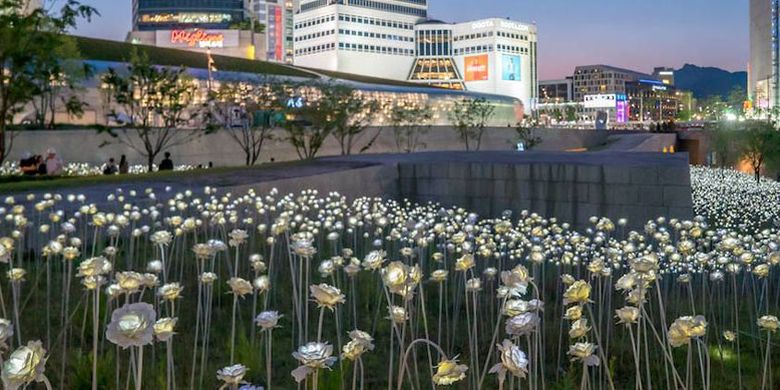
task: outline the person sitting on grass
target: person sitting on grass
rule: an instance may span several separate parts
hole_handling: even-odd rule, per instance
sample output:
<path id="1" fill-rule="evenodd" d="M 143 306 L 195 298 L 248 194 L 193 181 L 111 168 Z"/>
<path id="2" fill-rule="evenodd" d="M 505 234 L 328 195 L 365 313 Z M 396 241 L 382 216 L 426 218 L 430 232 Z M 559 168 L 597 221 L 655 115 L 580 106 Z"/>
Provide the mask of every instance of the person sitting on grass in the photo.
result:
<path id="1" fill-rule="evenodd" d="M 56 151 L 51 148 L 47 150 L 47 156 L 45 160 L 46 174 L 52 176 L 56 176 L 61 175 L 64 167 L 64 164 L 61 158 L 58 157 Z"/>
<path id="2" fill-rule="evenodd" d="M 106 175 L 115 175 L 118 171 L 117 165 L 116 164 L 114 158 L 110 158 L 108 162 L 105 166 L 103 170 L 103 174 Z"/>
<path id="3" fill-rule="evenodd" d="M 31 155 L 29 152 L 25 152 L 22 157 L 19 163 L 19 167 L 23 175 L 30 176 L 37 174 L 38 168 L 36 161 L 35 156 Z"/>
<path id="4" fill-rule="evenodd" d="M 171 157 L 171 153 L 169 152 L 165 152 L 164 155 L 165 157 L 161 162 L 159 166 L 159 171 L 171 171 L 175 168 L 174 167 L 173 163 L 170 157 Z"/>

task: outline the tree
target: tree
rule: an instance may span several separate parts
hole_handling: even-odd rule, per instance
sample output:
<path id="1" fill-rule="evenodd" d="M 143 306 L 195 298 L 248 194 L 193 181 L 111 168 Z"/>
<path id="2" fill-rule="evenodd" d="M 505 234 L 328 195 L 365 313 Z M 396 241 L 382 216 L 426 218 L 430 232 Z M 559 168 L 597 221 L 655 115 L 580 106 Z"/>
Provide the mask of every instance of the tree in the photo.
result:
<path id="1" fill-rule="evenodd" d="M 331 88 L 330 92 L 332 95 L 331 99 L 338 103 L 334 108 L 332 112 L 334 129 L 333 127 L 332 135 L 339 143 L 342 155 L 351 155 L 356 144 L 360 139 L 365 130 L 369 127 L 380 108 L 379 102 L 373 99 L 367 98 L 363 96 L 352 88 L 345 85 L 338 85 Z M 378 130 L 365 146 L 360 151 L 361 153 L 371 146 L 379 134 Z"/>
<path id="2" fill-rule="evenodd" d="M 743 157 L 747 160 L 751 167 L 755 176 L 756 182 L 760 181 L 760 176 L 763 166 L 769 161 L 776 161 L 780 155 L 780 134 L 770 123 L 764 122 L 754 122 L 749 124 L 750 128 L 743 133 L 744 140 L 742 146 Z"/>
<path id="3" fill-rule="evenodd" d="M 727 123 L 721 123 L 712 131 L 711 144 L 711 149 L 715 154 L 715 164 L 721 168 L 725 168 L 734 164 L 739 157 L 739 149 L 740 151 L 738 132 L 731 126 Z"/>
<path id="4" fill-rule="evenodd" d="M 12 148 L 13 142 L 13 134 L 9 129 L 14 116 L 42 93 L 37 83 L 40 79 L 41 72 L 52 73 L 52 67 L 58 66 L 60 60 L 55 49 L 63 45 L 64 33 L 71 28 L 75 27 L 77 19 L 82 17 L 88 19 L 97 14 L 96 9 L 81 4 L 74 0 L 67 0 L 57 15 L 48 14 L 44 9 L 28 10 L 27 1 L 17 0 L 0 0 L 0 164 L 6 160 Z"/>
<path id="5" fill-rule="evenodd" d="M 525 123 L 518 123 L 515 127 L 517 138 L 517 142 L 523 144 L 524 150 L 531 150 L 536 146 L 541 143 L 541 138 L 535 135 L 533 125 L 529 125 Z"/>
<path id="6" fill-rule="evenodd" d="M 334 82 L 324 82 L 314 85 L 280 85 L 274 88 L 276 107 L 283 113 L 286 118 L 281 125 L 286 134 L 286 139 L 295 149 L 298 156 L 302 161 L 315 158 L 329 136 L 333 133 L 339 116 L 341 100 L 343 93 L 342 87 Z"/>
<path id="7" fill-rule="evenodd" d="M 111 68 L 101 77 L 110 104 L 121 109 L 112 108 L 110 116 L 119 121 L 126 120 L 125 126 L 119 130 L 108 128 L 100 131 L 109 133 L 118 142 L 131 148 L 146 158 L 149 171 L 153 171 L 154 161 L 162 151 L 187 143 L 206 133 L 197 127 L 186 129 L 182 127 L 197 118 L 198 113 L 192 102 L 198 89 L 194 82 L 186 76 L 184 68 L 172 68 L 155 66 L 150 63 L 147 55 L 134 50 L 126 72 Z"/>
<path id="8" fill-rule="evenodd" d="M 80 99 L 76 93 L 80 91 L 80 83 L 93 75 L 93 68 L 78 61 L 79 51 L 74 40 L 70 37 L 62 37 L 57 47 L 52 48 L 55 60 L 46 63 L 38 62 L 34 67 L 34 81 L 36 98 L 32 102 L 35 112 L 36 125 L 40 128 L 55 128 L 57 107 L 60 103 L 69 115 L 80 117 L 83 113 L 88 104 Z"/>
<path id="9" fill-rule="evenodd" d="M 399 105 L 392 108 L 390 115 L 390 122 L 394 132 L 396 144 L 398 150 L 406 153 L 411 153 L 415 151 L 420 147 L 426 146 L 420 139 L 422 135 L 427 134 L 431 127 L 430 122 L 434 116 L 431 107 L 427 104 L 423 106 L 413 105 Z"/>
<path id="10" fill-rule="evenodd" d="M 744 88 L 739 86 L 734 86 L 729 93 L 728 98 L 726 103 L 733 114 L 740 116 L 744 110 L 744 103 L 747 98 L 747 94 Z"/>
<path id="11" fill-rule="evenodd" d="M 273 117 L 273 97 L 270 86 L 267 82 L 260 85 L 235 84 L 227 83 L 221 85 L 218 90 L 210 92 L 206 110 L 207 120 L 210 129 L 224 129 L 244 153 L 244 163 L 248 166 L 256 165 L 266 141 L 273 139 L 272 131 L 275 123 Z"/>
<path id="12" fill-rule="evenodd" d="M 568 122 L 573 122 L 577 120 L 577 114 L 576 109 L 574 106 L 568 105 L 565 108 L 565 120 Z"/>
<path id="13" fill-rule="evenodd" d="M 475 98 L 467 99 L 466 98 L 455 102 L 453 108 L 448 115 L 451 122 L 461 141 L 464 143 L 466 150 L 471 150 L 472 142 L 474 142 L 475 150 L 479 150 L 481 146 L 481 141 L 487 124 L 493 116 L 495 112 L 495 107 L 484 98 Z"/>

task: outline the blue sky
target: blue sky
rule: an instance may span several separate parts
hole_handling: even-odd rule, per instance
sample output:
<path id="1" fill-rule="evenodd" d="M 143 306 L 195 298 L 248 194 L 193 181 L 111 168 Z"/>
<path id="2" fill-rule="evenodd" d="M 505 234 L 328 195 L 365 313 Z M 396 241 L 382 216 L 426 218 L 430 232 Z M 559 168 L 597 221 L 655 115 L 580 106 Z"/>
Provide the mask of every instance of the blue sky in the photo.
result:
<path id="1" fill-rule="evenodd" d="M 649 72 L 655 66 L 671 66 L 676 68 L 688 63 L 704 66 L 715 66 L 734 71 L 746 69 L 749 56 L 748 0 L 429 0 L 431 18 L 449 21 L 463 21 L 487 17 L 507 17 L 514 20 L 537 23 L 539 31 L 539 65 L 541 79 L 558 78 L 571 74 L 575 65 L 603 63 Z M 88 24 L 82 22 L 75 34 L 118 40 L 124 40 L 130 27 L 131 0 L 82 0 L 99 9 L 102 15 Z"/>

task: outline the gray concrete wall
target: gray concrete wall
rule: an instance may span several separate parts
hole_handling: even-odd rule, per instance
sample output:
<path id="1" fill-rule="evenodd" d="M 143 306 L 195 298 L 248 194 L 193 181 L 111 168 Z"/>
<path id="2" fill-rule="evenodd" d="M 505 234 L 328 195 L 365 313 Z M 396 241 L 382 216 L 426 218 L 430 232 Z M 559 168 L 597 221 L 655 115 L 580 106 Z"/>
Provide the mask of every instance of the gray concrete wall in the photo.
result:
<path id="1" fill-rule="evenodd" d="M 632 229 L 640 229 L 646 221 L 661 216 L 688 219 L 692 217 L 692 202 L 689 169 L 685 155 L 674 156 L 671 164 L 633 164 L 627 160 L 625 165 L 594 158 L 590 163 L 542 161 L 520 161 L 513 163 L 476 162 L 418 163 L 399 163 L 399 188 L 402 196 L 418 202 L 439 202 L 447 206 L 460 206 L 484 216 L 498 216 L 505 210 L 519 211 L 527 210 L 568 222 L 582 229 L 591 216 L 605 216 L 614 219 L 627 218 Z M 655 154 L 660 160 L 665 155 Z"/>
<path id="2" fill-rule="evenodd" d="M 18 160 L 25 151 L 40 155 L 48 148 L 55 148 L 65 161 L 74 162 L 85 162 L 95 164 L 106 162 L 111 156 L 117 159 L 124 153 L 132 164 L 145 164 L 145 158 L 135 150 L 121 143 L 107 134 L 99 134 L 93 130 L 53 130 L 51 131 L 28 131 L 17 133 L 10 159 Z M 170 149 L 176 164 L 207 164 L 210 160 L 217 166 L 238 166 L 244 163 L 243 151 L 226 132 L 218 132 Z M 604 143 L 608 133 L 604 131 L 571 129 L 540 129 L 535 133 L 543 139 L 537 150 L 559 151 L 584 148 L 589 149 Z M 451 128 L 436 127 L 431 129 L 429 133 L 422 137 L 420 150 L 429 151 L 437 151 L 464 150 L 464 147 Z M 366 131 L 358 141 L 355 152 L 364 147 L 376 133 L 381 132 L 372 146 L 365 153 L 398 153 L 392 128 L 383 129 L 373 128 Z M 482 145 L 482 150 L 513 150 L 516 139 L 515 131 L 511 128 L 491 128 L 486 131 Z M 295 150 L 286 142 L 279 140 L 269 141 L 263 151 L 261 162 L 298 160 Z M 340 146 L 331 138 L 326 142 L 319 155 L 324 156 L 340 155 Z"/>

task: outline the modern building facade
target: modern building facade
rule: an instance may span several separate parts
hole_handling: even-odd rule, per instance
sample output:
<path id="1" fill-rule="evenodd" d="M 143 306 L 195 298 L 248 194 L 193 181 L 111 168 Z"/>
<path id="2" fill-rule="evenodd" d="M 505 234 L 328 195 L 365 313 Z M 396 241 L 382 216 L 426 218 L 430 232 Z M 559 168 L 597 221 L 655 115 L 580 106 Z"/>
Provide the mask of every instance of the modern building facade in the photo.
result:
<path id="1" fill-rule="evenodd" d="M 634 122 L 663 122 L 672 121 L 676 119 L 680 111 L 685 108 L 683 103 L 687 95 L 673 86 L 668 84 L 662 80 L 649 80 L 643 79 L 638 81 L 634 81 L 626 83 L 626 95 L 629 101 L 629 106 L 627 115 L 628 120 Z"/>
<path id="2" fill-rule="evenodd" d="M 250 5 L 248 0 L 133 0 L 133 28 L 128 37 L 128 41 L 135 43 L 163 47 L 176 48 L 203 52 L 210 51 L 215 54 L 254 59 L 266 59 L 266 43 L 265 35 L 251 31 Z"/>
<path id="3" fill-rule="evenodd" d="M 299 9 L 294 18 L 295 65 L 368 76 L 399 80 L 403 80 L 407 78 L 415 58 L 415 25 L 427 18 L 427 0 L 384 0 L 380 1 L 354 0 L 302 0 Z"/>
<path id="4" fill-rule="evenodd" d="M 292 64 L 294 60 L 294 49 L 293 20 L 294 14 L 298 0 L 248 0 L 250 8 L 254 14 L 257 21 L 265 26 L 265 32 L 266 40 L 265 44 L 266 50 L 266 60 L 274 62 L 283 62 Z"/>
<path id="5" fill-rule="evenodd" d="M 754 107 L 761 109 L 773 108 L 780 104 L 780 92 L 777 87 L 780 83 L 780 0 L 750 0 L 750 57 L 748 83 L 748 96 L 752 101 Z"/>
<path id="6" fill-rule="evenodd" d="M 453 24 L 428 19 L 427 0 L 389 0 L 377 1 L 355 0 L 303 0 L 295 17 L 294 37 L 295 65 L 395 80 L 403 80 L 433 86 L 511 96 L 521 100 L 526 108 L 531 107 L 537 95 L 537 35 L 535 26 L 498 18 Z"/>
<path id="7" fill-rule="evenodd" d="M 538 79 L 536 55 L 537 47 L 536 26 L 524 24 L 505 19 L 494 18 L 462 23 L 450 24 L 438 21 L 427 21 L 415 25 L 415 38 L 416 48 L 414 65 L 408 77 L 408 81 L 442 87 L 511 96 L 522 101 L 526 109 L 531 109 L 536 103 Z"/>
<path id="8" fill-rule="evenodd" d="M 586 66 L 576 66 L 573 77 L 574 89 L 574 97 L 575 101 L 583 101 L 586 95 L 609 94 L 625 94 L 626 82 L 636 81 L 643 79 L 653 79 L 653 76 L 643 73 L 621 68 L 605 65 L 590 65 Z"/>
<path id="9" fill-rule="evenodd" d="M 665 67 L 655 67 L 652 76 L 656 79 L 660 81 L 665 85 L 669 85 L 674 86 L 675 84 L 675 71 L 673 68 Z"/>
<path id="10" fill-rule="evenodd" d="M 198 28 L 203 29 L 227 29 L 231 26 L 240 23 L 244 20 L 244 0 L 133 0 L 133 31 L 154 31 L 164 29 Z"/>
<path id="11" fill-rule="evenodd" d="M 557 80 L 544 80 L 539 82 L 539 86 L 538 99 L 540 104 L 545 103 L 559 103 L 570 102 L 574 100 L 574 86 L 573 77 L 566 77 L 568 78 Z"/>

